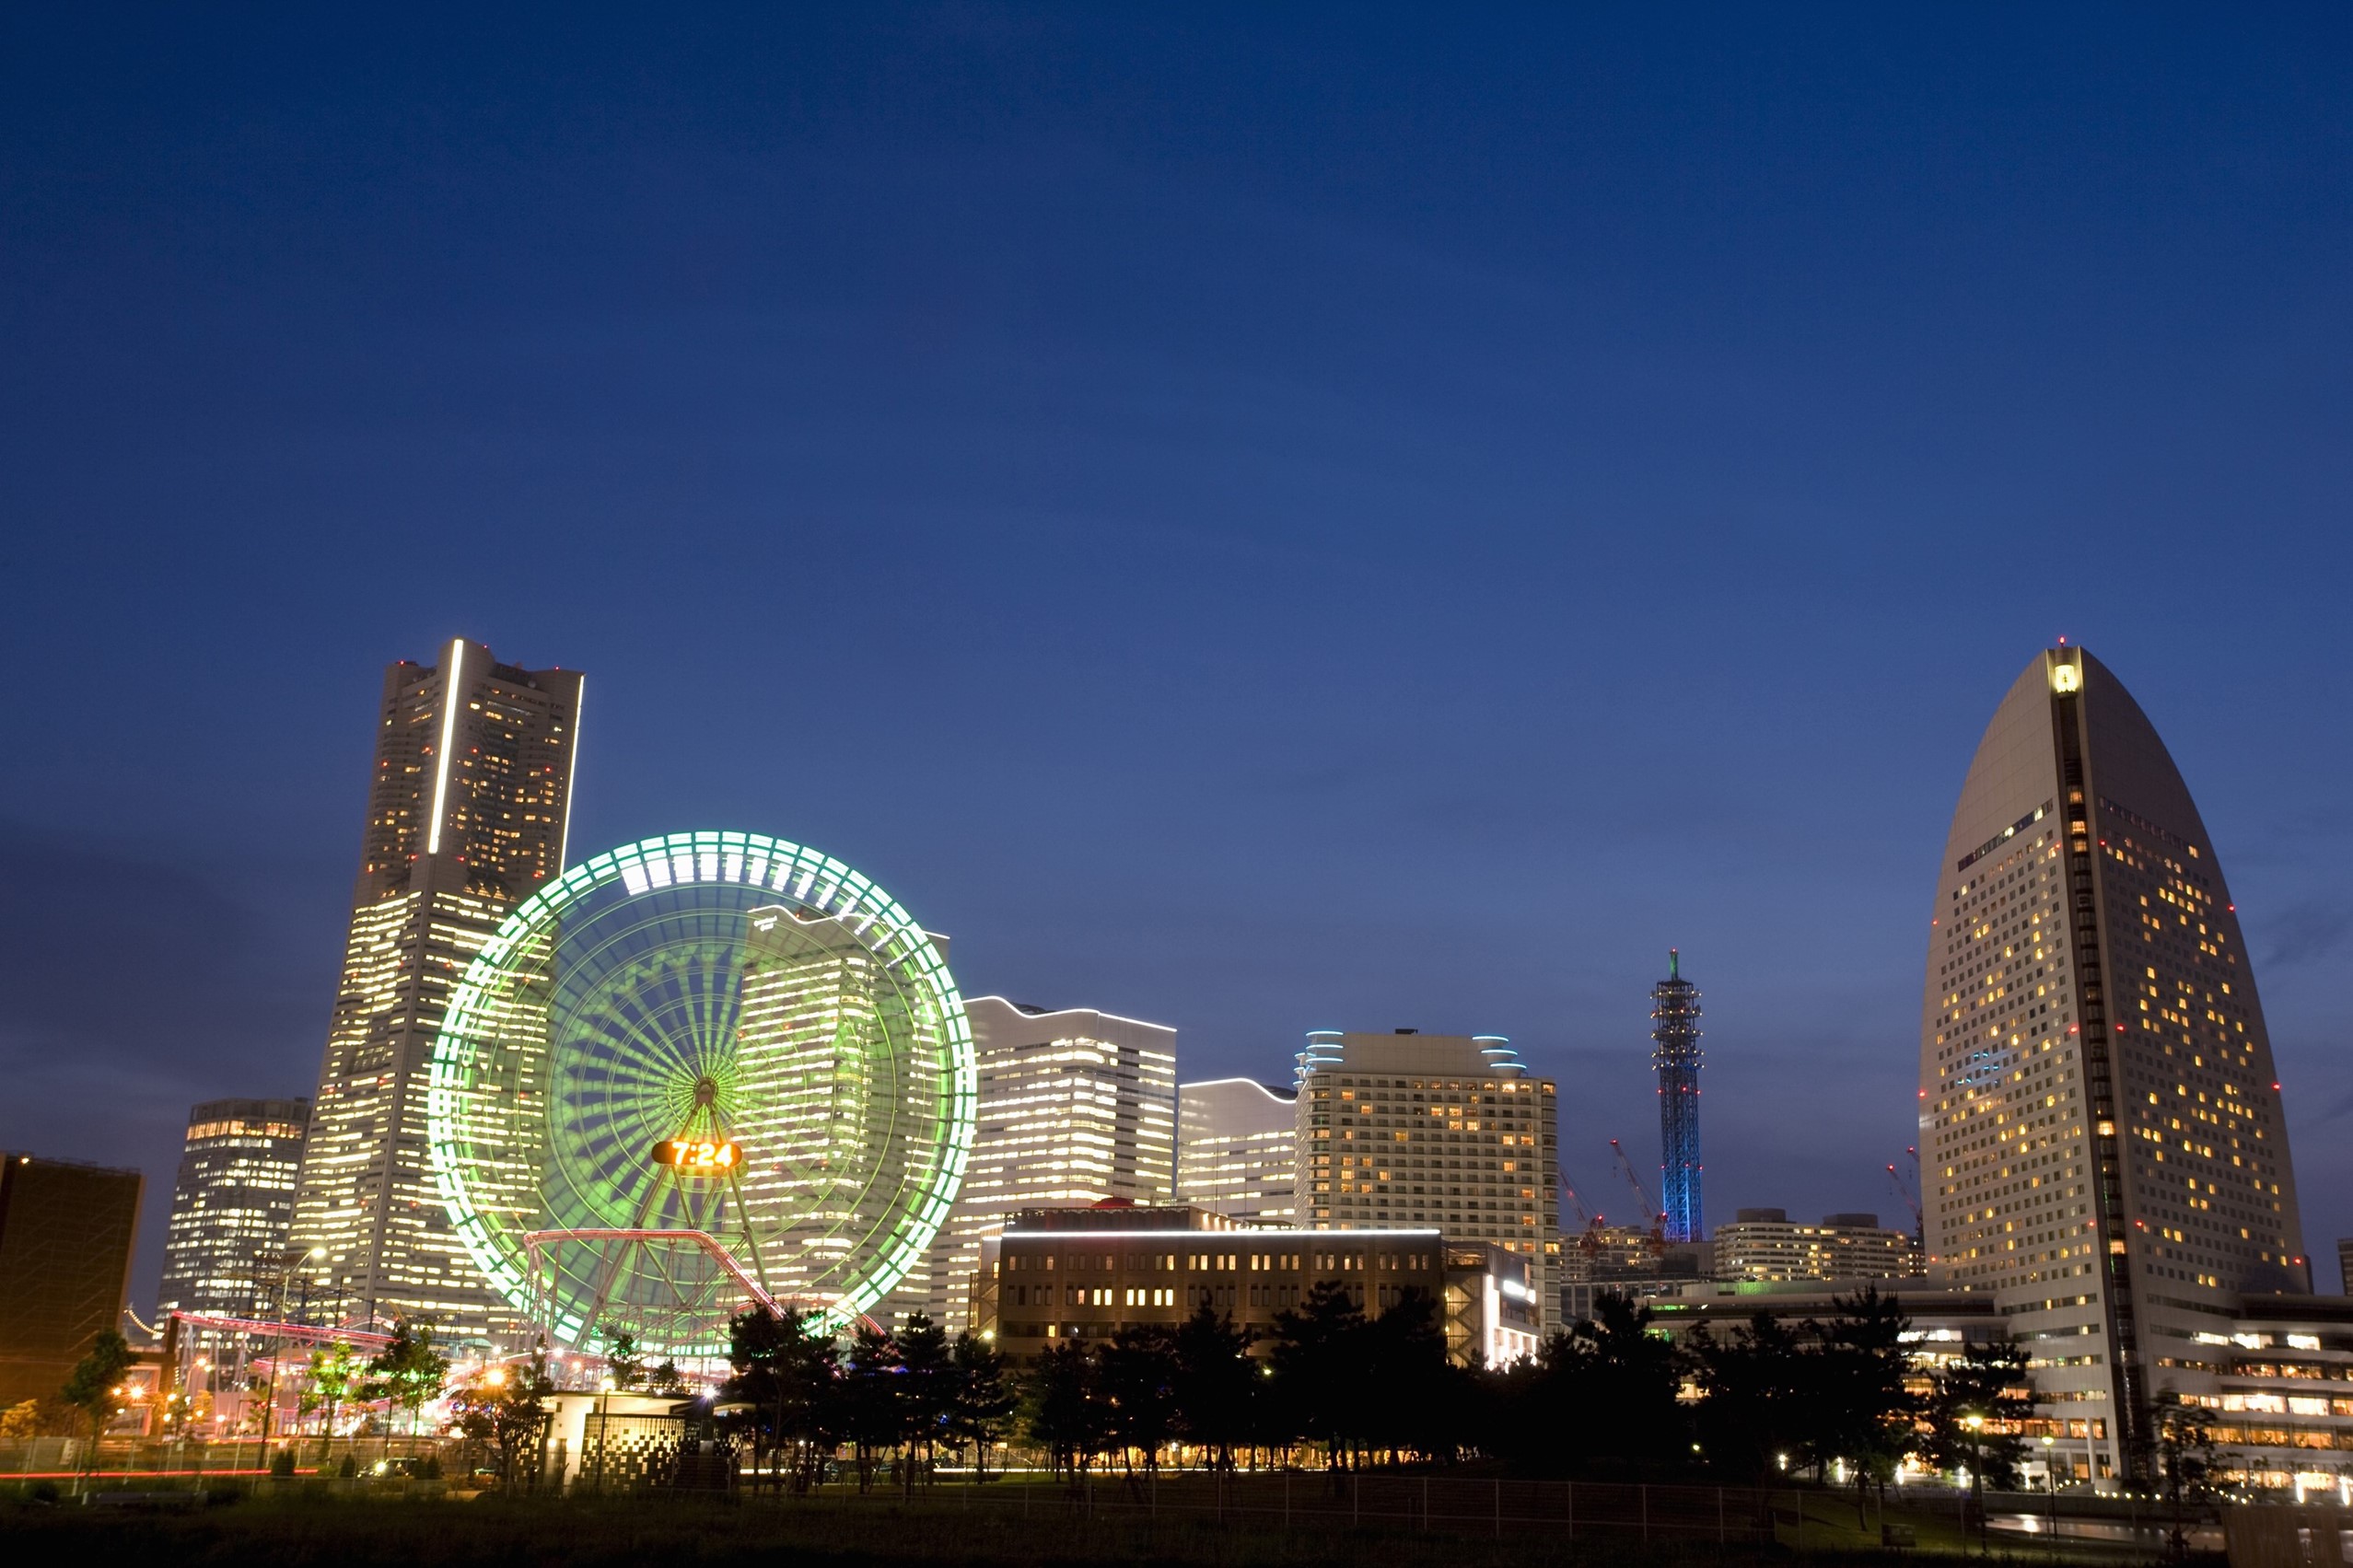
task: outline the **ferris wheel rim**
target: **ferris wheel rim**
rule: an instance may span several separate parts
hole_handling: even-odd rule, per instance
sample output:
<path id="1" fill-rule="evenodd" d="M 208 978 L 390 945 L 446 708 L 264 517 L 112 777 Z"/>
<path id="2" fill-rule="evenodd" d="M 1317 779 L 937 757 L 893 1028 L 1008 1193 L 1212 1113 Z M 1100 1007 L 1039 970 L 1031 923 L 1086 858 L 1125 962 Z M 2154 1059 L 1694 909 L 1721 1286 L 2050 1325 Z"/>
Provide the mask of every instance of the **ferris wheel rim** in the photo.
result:
<path id="1" fill-rule="evenodd" d="M 961 993 L 928 934 L 874 880 L 819 851 L 762 834 L 699 831 L 639 840 L 577 865 L 509 911 L 453 987 L 435 1044 L 428 1090 L 428 1143 L 436 1189 L 471 1260 L 508 1305 L 529 1313 L 534 1292 L 519 1213 L 500 1216 L 484 1204 L 462 1115 L 484 1029 L 483 1016 L 505 997 L 504 981 L 518 973 L 529 979 L 528 957 L 548 949 L 556 923 L 592 896 L 618 892 L 617 909 L 650 891 L 707 885 L 734 889 L 733 899 L 757 892 L 833 921 L 882 961 L 872 968 L 922 1000 L 938 1062 L 928 1081 L 919 1074 L 904 1089 L 927 1103 L 935 1136 L 904 1168 L 885 1219 L 843 1243 L 873 1250 L 821 1313 L 837 1330 L 857 1319 L 901 1283 L 939 1232 L 969 1162 L 976 1119 L 977 1071 Z M 611 1195 L 632 1157 L 623 1128 L 602 1145 L 612 1160 L 597 1193 L 574 1193 L 582 1220 L 596 1213 L 590 1198 Z M 693 1074 L 692 1098 L 706 1104 L 702 1084 L 726 1081 L 708 1058 L 674 1063 Z M 598 1059 L 601 1092 L 617 1098 L 633 1065 Z M 540 1115 L 555 1116 L 561 1089 L 553 1044 Z M 918 1116 L 918 1102 L 892 1098 L 885 1106 L 897 1137 L 897 1118 Z M 660 1098 L 655 1076 L 646 1073 L 633 1091 L 644 1101 Z M 655 1028 L 642 1041 L 670 1051 L 676 1036 Z M 690 1008 L 716 1004 L 721 986 L 687 999 Z M 637 927 L 624 924 L 610 941 L 646 940 Z M 553 1016 L 556 984 L 548 981 L 542 1003 Z M 623 1116 L 600 1103 L 597 1114 L 616 1124 Z M 557 1336 L 576 1344 L 593 1323 Z M 677 919 L 709 912 L 681 902 Z M 582 994 L 612 979 L 601 970 Z M 567 1181 L 580 1175 L 568 1161 L 562 1173 Z M 609 1224 L 568 1228 L 627 1230 Z M 756 907 L 741 903 L 728 919 Z"/>

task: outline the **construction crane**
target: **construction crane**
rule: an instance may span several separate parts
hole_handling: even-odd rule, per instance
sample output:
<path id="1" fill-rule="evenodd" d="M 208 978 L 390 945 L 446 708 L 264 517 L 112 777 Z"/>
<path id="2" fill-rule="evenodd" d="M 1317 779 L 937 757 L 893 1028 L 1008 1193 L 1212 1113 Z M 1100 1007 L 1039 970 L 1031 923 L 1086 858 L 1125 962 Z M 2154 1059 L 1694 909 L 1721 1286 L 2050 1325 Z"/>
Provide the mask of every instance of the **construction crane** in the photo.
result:
<path id="1" fill-rule="evenodd" d="M 1917 1191 L 1918 1181 L 1917 1149 L 1914 1147 L 1906 1150 L 1913 1166 L 1913 1180 L 1907 1184 L 1893 1162 L 1885 1167 L 1891 1185 L 1913 1214 L 1915 1221 L 1915 1240 L 1925 1245 L 1925 1221 L 1922 1202 Z"/>
<path id="2" fill-rule="evenodd" d="M 1641 1207 L 1640 1212 L 1651 1217 L 1654 1237 L 1663 1239 L 1667 1215 L 1654 1207 L 1620 1141 L 1613 1138 L 1610 1143 L 1621 1171 L 1634 1191 Z"/>
<path id="3" fill-rule="evenodd" d="M 1573 1185 L 1564 1172 L 1558 1179 L 1568 1206 L 1576 1214 L 1580 1225 L 1576 1244 L 1580 1250 L 1590 1255 L 1598 1252 L 1605 1223 L 1604 1216 L 1597 1213 L 1589 1213 Z"/>

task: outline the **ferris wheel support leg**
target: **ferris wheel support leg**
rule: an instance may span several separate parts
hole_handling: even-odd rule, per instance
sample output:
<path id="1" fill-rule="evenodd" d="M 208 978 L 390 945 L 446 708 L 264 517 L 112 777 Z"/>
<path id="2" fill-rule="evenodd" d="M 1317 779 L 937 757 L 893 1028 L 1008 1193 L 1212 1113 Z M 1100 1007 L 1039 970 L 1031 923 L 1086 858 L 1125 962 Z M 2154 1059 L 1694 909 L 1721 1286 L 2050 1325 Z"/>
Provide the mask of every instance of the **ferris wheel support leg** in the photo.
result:
<path id="1" fill-rule="evenodd" d="M 728 1178 L 737 1214 L 740 1220 L 743 1236 L 751 1257 L 754 1276 L 763 1293 L 773 1299 L 775 1288 L 766 1272 L 742 1193 L 738 1173 L 731 1169 Z"/>

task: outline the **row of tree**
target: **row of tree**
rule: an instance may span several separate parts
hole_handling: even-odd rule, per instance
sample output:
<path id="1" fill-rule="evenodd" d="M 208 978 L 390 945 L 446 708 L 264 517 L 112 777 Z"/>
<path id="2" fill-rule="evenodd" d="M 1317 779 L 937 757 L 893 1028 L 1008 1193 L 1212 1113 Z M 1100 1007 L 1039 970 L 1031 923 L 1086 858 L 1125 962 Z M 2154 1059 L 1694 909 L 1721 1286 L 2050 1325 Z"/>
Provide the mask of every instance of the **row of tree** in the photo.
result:
<path id="1" fill-rule="evenodd" d="M 1206 1307 L 1174 1328 L 1128 1327 L 1107 1342 L 1053 1341 L 1031 1368 L 1011 1376 L 1000 1353 L 967 1332 L 952 1340 L 918 1314 L 895 1336 L 865 1326 L 841 1349 L 796 1313 L 749 1312 L 735 1319 L 722 1411 L 752 1442 L 761 1471 L 798 1489 L 821 1479 L 832 1456 L 847 1448 L 865 1485 L 884 1467 L 911 1487 L 944 1447 L 984 1468 L 991 1445 L 1018 1433 L 1067 1473 L 1110 1463 L 1132 1473 L 1183 1444 L 1212 1466 L 1234 1466 L 1240 1456 L 1315 1449 L 1334 1469 L 1397 1462 L 1450 1463 L 1475 1454 L 1521 1474 L 1707 1474 L 1749 1482 L 1796 1472 L 1882 1485 L 1907 1455 L 2012 1484 L 2025 1448 L 2019 1428 L 2032 1408 L 2021 1352 L 1978 1344 L 1928 1374 L 1915 1367 L 1901 1308 L 1871 1290 L 1839 1301 L 1833 1318 L 1788 1324 L 1765 1312 L 1724 1335 L 1704 1327 L 1675 1343 L 1656 1327 L 1648 1309 L 1605 1295 L 1593 1318 L 1551 1337 L 1534 1359 L 1494 1371 L 1450 1363 L 1434 1304 L 1418 1293 L 1369 1318 L 1343 1285 L 1327 1282 L 1278 1318 L 1262 1357 L 1246 1331 Z"/>

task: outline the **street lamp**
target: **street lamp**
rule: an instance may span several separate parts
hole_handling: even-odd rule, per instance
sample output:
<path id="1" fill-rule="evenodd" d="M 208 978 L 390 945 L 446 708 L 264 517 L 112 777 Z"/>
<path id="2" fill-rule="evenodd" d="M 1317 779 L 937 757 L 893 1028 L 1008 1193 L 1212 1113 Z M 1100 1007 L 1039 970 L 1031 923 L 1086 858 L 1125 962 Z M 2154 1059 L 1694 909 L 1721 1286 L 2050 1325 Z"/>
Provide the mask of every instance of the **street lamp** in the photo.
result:
<path id="1" fill-rule="evenodd" d="M 1963 1424 L 1970 1434 L 1972 1457 L 1970 1470 L 1972 1497 L 1975 1506 L 1980 1530 L 1981 1556 L 1989 1550 L 1983 1495 L 1982 1458 L 1982 1434 L 1985 1419 L 1981 1413 L 1972 1412 L 1963 1417 Z"/>
<path id="2" fill-rule="evenodd" d="M 270 1429 L 274 1412 L 277 1378 L 285 1343 L 284 1301 L 286 1288 L 294 1273 L 309 1260 L 325 1256 L 327 1249 L 323 1244 L 290 1258 L 277 1276 L 274 1295 L 278 1327 L 276 1348 L 273 1358 L 260 1445 L 262 1457 L 266 1464 L 269 1452 Z"/>
<path id="3" fill-rule="evenodd" d="M 2056 1513 L 2056 1436 L 2046 1434 L 2040 1440 L 2044 1450 L 2045 1475 L 2050 1499 L 2050 1529 L 2054 1555 L 2056 1559 L 2057 1544 Z"/>

